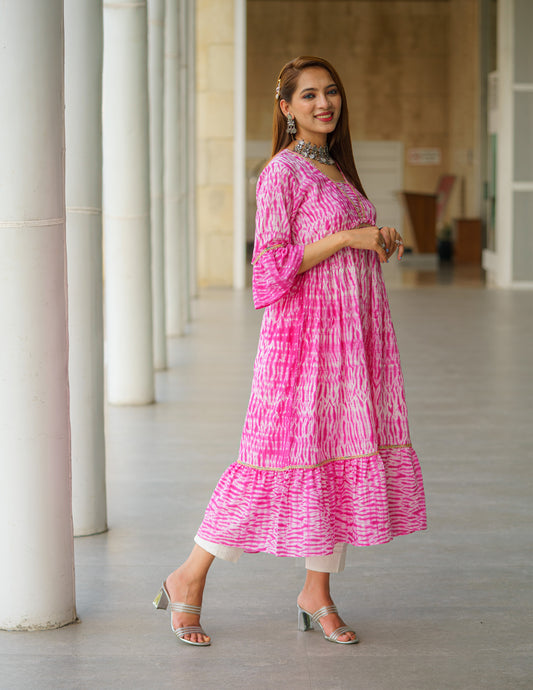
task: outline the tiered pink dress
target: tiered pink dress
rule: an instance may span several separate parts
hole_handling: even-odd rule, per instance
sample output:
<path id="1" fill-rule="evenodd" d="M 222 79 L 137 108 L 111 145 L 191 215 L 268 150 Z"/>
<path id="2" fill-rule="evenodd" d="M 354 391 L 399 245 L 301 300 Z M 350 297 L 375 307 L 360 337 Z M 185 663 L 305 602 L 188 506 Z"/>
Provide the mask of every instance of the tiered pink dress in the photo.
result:
<path id="1" fill-rule="evenodd" d="M 424 491 L 418 460 L 410 440 L 400 360 L 379 261 L 376 252 L 346 248 L 298 276 L 305 246 L 335 232 L 375 222 L 375 207 L 348 183 L 336 183 L 295 152 L 283 150 L 270 161 L 258 180 L 253 285 L 254 307 L 265 308 L 249 404 L 238 459 L 225 471 L 214 492 L 197 535 L 204 540 L 253 552 L 265 551 L 280 556 L 316 556 L 332 554 L 335 544 L 371 545 L 390 541 L 393 537 L 426 528 Z"/>

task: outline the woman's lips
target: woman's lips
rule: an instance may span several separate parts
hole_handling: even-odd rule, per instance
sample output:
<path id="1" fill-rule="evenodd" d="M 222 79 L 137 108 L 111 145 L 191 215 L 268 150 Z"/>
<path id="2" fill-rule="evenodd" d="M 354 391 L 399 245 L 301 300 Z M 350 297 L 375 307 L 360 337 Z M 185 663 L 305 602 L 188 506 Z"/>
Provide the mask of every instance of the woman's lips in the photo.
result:
<path id="1" fill-rule="evenodd" d="M 328 122 L 332 121 L 334 116 L 332 112 L 314 116 L 318 119 L 324 122 Z"/>

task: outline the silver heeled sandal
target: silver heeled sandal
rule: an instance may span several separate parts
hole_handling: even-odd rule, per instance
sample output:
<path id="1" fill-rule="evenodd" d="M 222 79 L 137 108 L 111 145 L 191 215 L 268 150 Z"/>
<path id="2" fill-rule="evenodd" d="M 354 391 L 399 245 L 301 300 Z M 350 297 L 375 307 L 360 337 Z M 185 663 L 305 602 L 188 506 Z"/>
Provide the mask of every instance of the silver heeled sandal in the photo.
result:
<path id="1" fill-rule="evenodd" d="M 341 626 L 335 630 L 327 636 L 319 619 L 324 616 L 333 613 L 338 613 L 338 609 L 335 605 L 325 606 L 319 609 L 312 614 L 297 605 L 298 613 L 298 630 L 304 632 L 313 629 L 313 624 L 318 623 L 326 640 L 340 644 L 355 644 L 359 642 L 356 632 L 348 626 Z M 354 639 L 342 641 L 337 638 L 347 632 L 351 632 L 355 635 Z"/>
<path id="2" fill-rule="evenodd" d="M 190 640 L 184 638 L 184 635 L 196 633 L 206 635 L 205 631 L 199 626 L 190 626 L 175 628 L 172 623 L 172 613 L 176 611 L 181 612 L 200 615 L 201 611 L 201 606 L 189 605 L 177 602 L 172 603 L 164 582 L 161 587 L 153 602 L 154 607 L 165 611 L 170 603 L 171 623 L 171 628 L 179 640 L 187 644 L 198 646 L 209 646 L 212 642 L 197 642 Z"/>

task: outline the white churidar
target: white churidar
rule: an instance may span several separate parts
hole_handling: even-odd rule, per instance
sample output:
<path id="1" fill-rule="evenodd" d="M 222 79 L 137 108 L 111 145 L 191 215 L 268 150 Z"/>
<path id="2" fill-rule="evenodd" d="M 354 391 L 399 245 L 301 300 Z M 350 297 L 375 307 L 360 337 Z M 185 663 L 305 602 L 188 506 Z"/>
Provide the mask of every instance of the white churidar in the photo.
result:
<path id="1" fill-rule="evenodd" d="M 65 105 L 67 248 L 69 327 L 69 360 L 73 514 L 74 532 L 77 536 L 99 533 L 107 530 L 105 467 L 103 326 L 102 247 L 102 129 L 101 124 L 102 92 L 103 22 L 101 0 L 64 0 L 65 29 Z"/>
<path id="2" fill-rule="evenodd" d="M 163 190 L 164 159 L 163 116 L 164 76 L 164 32 L 165 0 L 148 0 L 148 64 L 150 107 L 150 155 L 152 270 L 154 366 L 156 370 L 164 370 L 167 366 L 166 322 L 165 313 L 164 241 L 164 213 Z"/>
<path id="3" fill-rule="evenodd" d="M 0 231 L 2 238 L 0 262 L 2 333 L 0 341 L 0 539 L 0 629 L 46 629 L 68 624 L 76 619 L 71 501 L 67 310 L 66 295 L 65 249 L 63 40 L 63 0 L 12 0 L 2 3 L 0 27 L 0 82 L 3 88 L 0 103 Z"/>
<path id="4" fill-rule="evenodd" d="M 182 224 L 180 209 L 180 161 L 181 127 L 180 114 L 182 107 L 180 103 L 180 70 L 178 48 L 180 29 L 180 0 L 166 0 L 165 11 L 164 124 L 165 157 L 164 166 L 164 224 L 166 300 L 166 320 L 167 334 L 171 336 L 184 334 L 187 315 L 185 306 L 183 266 L 184 262 L 183 250 L 186 245 L 184 238 L 185 229 Z"/>
<path id="5" fill-rule="evenodd" d="M 146 2 L 115 0 L 104 3 L 103 135 L 103 190 L 104 220 L 106 343 L 108 396 L 112 404 L 145 404 L 153 402 L 154 394 L 151 268 L 149 126 L 147 59 L 147 13 Z"/>
<path id="6" fill-rule="evenodd" d="M 233 284 L 236 289 L 244 289 L 246 279 L 246 193 L 247 189 L 246 170 L 246 0 L 234 0 L 235 57 L 234 62 L 234 134 L 233 207 L 234 223 Z"/>

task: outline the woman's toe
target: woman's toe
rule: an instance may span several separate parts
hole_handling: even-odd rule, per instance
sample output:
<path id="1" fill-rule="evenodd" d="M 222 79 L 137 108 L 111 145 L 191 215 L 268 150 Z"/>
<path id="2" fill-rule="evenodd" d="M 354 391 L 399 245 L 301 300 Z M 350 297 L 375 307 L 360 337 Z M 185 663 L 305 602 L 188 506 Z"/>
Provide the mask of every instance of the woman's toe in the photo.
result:
<path id="1" fill-rule="evenodd" d="M 355 638 L 355 634 L 352 632 L 347 632 L 342 635 L 341 635 L 339 639 L 342 641 L 347 641 L 354 640 Z"/>

